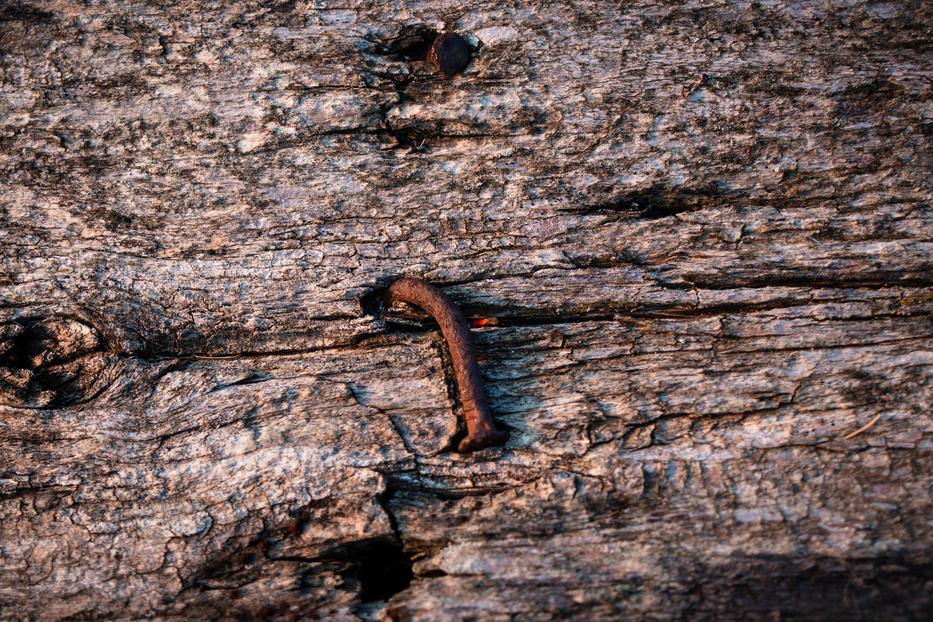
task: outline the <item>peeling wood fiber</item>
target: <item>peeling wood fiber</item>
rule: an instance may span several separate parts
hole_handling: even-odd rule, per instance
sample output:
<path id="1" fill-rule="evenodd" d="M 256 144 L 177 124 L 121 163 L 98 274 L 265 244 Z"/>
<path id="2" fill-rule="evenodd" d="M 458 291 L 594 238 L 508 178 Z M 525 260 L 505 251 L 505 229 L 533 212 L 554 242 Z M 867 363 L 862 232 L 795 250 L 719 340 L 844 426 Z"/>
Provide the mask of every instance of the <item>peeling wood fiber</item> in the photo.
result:
<path id="1" fill-rule="evenodd" d="M 931 4 L 923 2 L 445 2 L 85 2 L 0 0 L 0 620 L 261 618 L 358 620 L 735 619 L 913 620 L 929 616 L 933 581 L 933 214 L 930 175 Z M 425 318 L 387 314 L 375 303 L 388 284 L 407 274 L 436 283 L 473 321 L 476 347 L 495 420 L 510 431 L 508 444 L 464 456 L 450 450 L 459 435 L 455 386 L 437 327 Z M 447 77 L 425 61 L 433 37 L 447 30 L 464 35 L 473 56 L 463 75 Z"/>

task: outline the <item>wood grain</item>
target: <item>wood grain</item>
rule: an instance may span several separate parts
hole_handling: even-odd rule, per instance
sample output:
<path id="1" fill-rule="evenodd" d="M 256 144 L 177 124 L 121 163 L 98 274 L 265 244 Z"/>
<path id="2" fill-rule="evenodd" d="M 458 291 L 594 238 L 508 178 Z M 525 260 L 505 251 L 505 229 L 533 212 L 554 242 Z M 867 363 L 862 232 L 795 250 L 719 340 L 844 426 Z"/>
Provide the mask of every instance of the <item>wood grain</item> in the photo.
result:
<path id="1" fill-rule="evenodd" d="M 931 10 L 927 3 L 567 2 L 473 3 L 185 2 L 0 2 L 0 619 L 182 618 L 473 619 L 921 619 L 932 609 L 933 218 L 929 147 Z M 424 277 L 442 288 L 470 317 L 494 415 L 511 433 L 508 445 L 465 456 L 449 450 L 463 428 L 444 343 L 430 321 L 388 313 L 377 303 L 386 285 L 403 275 Z M 475 49 L 464 75 L 448 78 L 423 61 L 428 44 L 442 30 L 457 30 Z"/>

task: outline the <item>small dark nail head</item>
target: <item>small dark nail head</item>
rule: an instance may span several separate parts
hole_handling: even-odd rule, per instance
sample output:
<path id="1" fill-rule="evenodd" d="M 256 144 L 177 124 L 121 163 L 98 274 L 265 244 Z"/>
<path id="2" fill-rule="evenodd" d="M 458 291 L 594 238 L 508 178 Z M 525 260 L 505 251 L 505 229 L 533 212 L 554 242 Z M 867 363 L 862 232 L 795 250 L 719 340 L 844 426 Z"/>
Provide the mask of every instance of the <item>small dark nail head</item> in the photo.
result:
<path id="1" fill-rule="evenodd" d="M 469 45 L 463 37 L 453 32 L 444 32 L 435 39 L 428 55 L 429 62 L 438 70 L 448 75 L 455 75 L 463 72 L 470 63 L 472 50 Z"/>

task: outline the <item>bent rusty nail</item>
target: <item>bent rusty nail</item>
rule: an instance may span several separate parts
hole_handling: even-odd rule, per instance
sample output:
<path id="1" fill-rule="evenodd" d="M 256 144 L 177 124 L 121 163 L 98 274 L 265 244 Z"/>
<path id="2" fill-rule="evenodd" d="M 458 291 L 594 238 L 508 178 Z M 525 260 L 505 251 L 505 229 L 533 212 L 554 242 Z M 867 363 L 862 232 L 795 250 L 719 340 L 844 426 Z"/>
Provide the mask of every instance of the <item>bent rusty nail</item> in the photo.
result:
<path id="1" fill-rule="evenodd" d="M 487 447 L 504 443 L 508 437 L 508 432 L 496 429 L 486 398 L 484 384 L 477 361 L 468 323 L 460 309 L 440 290 L 422 279 L 407 277 L 393 282 L 386 291 L 385 300 L 388 306 L 400 301 L 415 305 L 425 310 L 437 321 L 447 342 L 466 423 L 467 434 L 458 445 L 458 452 L 467 453 Z"/>

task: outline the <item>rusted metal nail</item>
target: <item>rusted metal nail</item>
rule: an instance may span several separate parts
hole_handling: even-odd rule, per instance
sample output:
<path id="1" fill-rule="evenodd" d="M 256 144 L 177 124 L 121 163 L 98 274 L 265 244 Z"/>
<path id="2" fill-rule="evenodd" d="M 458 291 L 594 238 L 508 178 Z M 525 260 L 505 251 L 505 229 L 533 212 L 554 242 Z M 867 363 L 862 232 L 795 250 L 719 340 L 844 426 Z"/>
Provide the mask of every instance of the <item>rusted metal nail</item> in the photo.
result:
<path id="1" fill-rule="evenodd" d="M 448 75 L 462 73 L 470 63 L 471 57 L 471 48 L 464 38 L 454 32 L 444 32 L 436 38 L 428 54 L 428 59 L 431 64 L 440 71 Z"/>
<path id="2" fill-rule="evenodd" d="M 446 340 L 450 354 L 467 428 L 467 436 L 458 444 L 458 452 L 467 453 L 487 447 L 504 443 L 508 437 L 508 432 L 496 429 L 486 398 L 484 384 L 477 361 L 468 323 L 460 309 L 441 291 L 424 280 L 416 278 L 403 278 L 392 283 L 388 288 L 385 295 L 386 304 L 390 306 L 396 302 L 406 302 L 422 308 L 437 321 Z"/>

